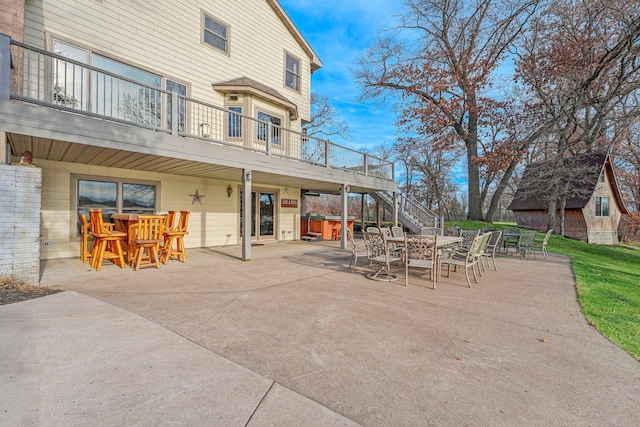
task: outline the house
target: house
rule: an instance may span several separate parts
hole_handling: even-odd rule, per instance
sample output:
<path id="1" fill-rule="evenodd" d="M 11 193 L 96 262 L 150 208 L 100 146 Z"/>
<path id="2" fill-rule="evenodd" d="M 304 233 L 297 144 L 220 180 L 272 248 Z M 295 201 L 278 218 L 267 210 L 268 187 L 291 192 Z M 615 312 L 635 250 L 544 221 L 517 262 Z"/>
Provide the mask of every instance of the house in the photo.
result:
<path id="1" fill-rule="evenodd" d="M 392 163 L 301 133 L 301 125 L 310 119 L 311 74 L 323 67 L 319 58 L 276 0 L 205 0 L 198 2 L 157 1 L 0 0 L 0 179 L 7 185 L 0 196 L 0 234 L 11 233 L 10 243 L 0 247 L 0 273 L 30 270 L 36 276 L 38 261 L 77 256 L 79 249 L 79 213 L 100 206 L 105 214 L 191 210 L 186 248 L 242 244 L 244 259 L 251 259 L 251 243 L 300 239 L 300 220 L 306 192 L 341 194 L 344 208 L 347 193 L 396 193 Z M 34 167 L 17 167 L 23 152 L 32 152 Z"/>
<path id="2" fill-rule="evenodd" d="M 565 236 L 593 243 L 616 245 L 618 241 L 617 229 L 622 215 L 628 213 L 624 203 L 610 156 L 602 153 L 590 153 L 563 160 L 563 174 L 570 177 L 565 209 Z M 528 165 L 513 200 L 508 209 L 512 210 L 519 226 L 546 232 L 548 202 L 545 197 L 553 185 L 562 185 L 562 181 L 553 181 L 560 173 L 548 167 L 551 162 L 543 162 Z M 556 216 L 556 230 L 560 229 L 560 210 Z M 557 208 L 561 207 L 561 200 L 557 200 Z"/>

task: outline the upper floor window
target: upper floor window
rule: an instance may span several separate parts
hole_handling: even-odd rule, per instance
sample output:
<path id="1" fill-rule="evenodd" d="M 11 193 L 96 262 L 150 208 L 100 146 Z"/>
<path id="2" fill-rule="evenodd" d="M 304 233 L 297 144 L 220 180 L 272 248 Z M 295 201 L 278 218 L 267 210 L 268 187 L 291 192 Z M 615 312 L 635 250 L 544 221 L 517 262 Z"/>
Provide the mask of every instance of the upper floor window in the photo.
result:
<path id="1" fill-rule="evenodd" d="M 219 21 L 214 19 L 207 15 L 204 15 L 204 31 L 203 38 L 204 42 L 228 54 L 229 42 L 229 27 Z"/>
<path id="2" fill-rule="evenodd" d="M 270 115 L 261 111 L 258 111 L 257 116 L 258 120 L 261 120 L 257 124 L 258 128 L 257 131 L 258 139 L 262 141 L 267 142 L 269 133 L 268 129 L 271 128 L 271 140 L 272 144 L 277 145 L 282 145 L 281 136 L 281 125 L 282 121 L 281 118 Z M 268 123 L 272 124 L 270 127 Z"/>
<path id="3" fill-rule="evenodd" d="M 604 170 L 602 171 L 601 172 L 599 178 L 599 182 L 605 182 Z"/>
<path id="4" fill-rule="evenodd" d="M 296 58 L 287 53 L 285 55 L 285 85 L 290 88 L 299 91 L 300 89 L 300 61 Z"/>
<path id="5" fill-rule="evenodd" d="M 595 210 L 595 215 L 598 216 L 609 216 L 609 197 L 596 197 L 595 200 L 596 207 Z"/>
<path id="6" fill-rule="evenodd" d="M 230 112 L 228 115 L 228 138 L 242 138 L 242 107 L 227 107 Z"/>

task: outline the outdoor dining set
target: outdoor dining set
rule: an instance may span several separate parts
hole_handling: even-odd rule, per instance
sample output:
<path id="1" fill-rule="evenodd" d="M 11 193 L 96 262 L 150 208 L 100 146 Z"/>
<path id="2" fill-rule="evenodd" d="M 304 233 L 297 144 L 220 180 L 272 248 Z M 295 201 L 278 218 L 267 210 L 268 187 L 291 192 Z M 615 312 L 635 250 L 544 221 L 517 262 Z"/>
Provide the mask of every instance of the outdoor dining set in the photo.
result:
<path id="1" fill-rule="evenodd" d="M 184 237 L 189 234 L 187 230 L 190 211 L 180 211 L 178 216 L 176 211 L 170 211 L 164 215 L 120 214 L 112 214 L 108 223 L 104 220 L 102 209 L 89 209 L 89 221 L 84 213 L 80 214 L 81 231 L 80 258 L 84 263 L 89 262 L 97 271 L 101 271 L 104 260 L 109 260 L 123 269 L 128 265 L 137 271 L 142 267 L 149 266 L 160 268 L 160 263 L 167 264 L 170 259 L 176 259 L 186 263 L 186 252 L 184 244 Z M 94 239 L 93 248 L 89 250 L 89 238 Z"/>
<path id="2" fill-rule="evenodd" d="M 519 254 L 521 259 L 529 255 L 536 257 L 536 250 L 540 250 L 544 257 L 548 258 L 546 247 L 552 231 L 547 232 L 543 240 L 536 240 L 536 231 L 516 228 L 508 228 L 503 231 L 492 228 L 480 230 L 455 230 L 454 235 L 445 236 L 442 229 L 430 227 L 423 228 L 420 235 L 406 234 L 401 227 L 370 227 L 362 233 L 367 254 L 368 266 L 374 270 L 368 273 L 367 277 L 374 280 L 393 281 L 398 279 L 398 275 L 393 272 L 393 268 L 404 268 L 405 286 L 408 285 L 410 269 L 428 270 L 435 290 L 436 284 L 440 280 L 443 267 L 447 266 L 447 277 L 449 277 L 453 266 L 454 272 L 458 267 L 464 269 L 467 285 L 471 287 L 469 268 L 476 283 L 486 269 L 492 267 L 497 271 L 496 254 L 502 251 L 506 255 L 512 247 Z M 353 256 L 350 268 L 354 271 L 357 260 L 357 249 L 352 235 L 348 235 L 352 243 Z"/>

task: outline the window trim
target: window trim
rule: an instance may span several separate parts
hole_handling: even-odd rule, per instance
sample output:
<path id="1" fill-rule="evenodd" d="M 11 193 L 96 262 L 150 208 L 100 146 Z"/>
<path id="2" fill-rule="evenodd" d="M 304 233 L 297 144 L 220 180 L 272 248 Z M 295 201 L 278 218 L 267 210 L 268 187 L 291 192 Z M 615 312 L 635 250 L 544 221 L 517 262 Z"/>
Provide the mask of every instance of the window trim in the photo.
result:
<path id="1" fill-rule="evenodd" d="M 201 44 L 206 47 L 214 51 L 227 56 L 231 57 L 231 35 L 232 29 L 230 25 L 224 21 L 219 19 L 212 14 L 205 11 L 201 8 L 201 17 L 200 40 Z M 208 18 L 225 27 L 227 31 L 227 35 L 225 40 L 226 44 L 226 50 L 223 50 L 205 41 L 205 31 L 209 31 L 205 28 L 206 18 Z M 219 35 L 215 34 L 221 38 Z"/>
<path id="2" fill-rule="evenodd" d="M 136 184 L 151 185 L 155 186 L 155 213 L 161 212 L 160 204 L 161 200 L 160 196 L 161 192 L 161 181 L 139 179 L 135 179 L 119 176 L 91 175 L 83 174 L 78 174 L 70 173 L 70 180 L 71 195 L 70 200 L 70 241 L 79 240 L 81 236 L 77 234 L 79 221 L 78 212 L 78 185 L 80 180 L 111 182 L 117 183 L 116 206 L 116 212 L 122 213 L 123 204 L 122 195 L 122 184 Z"/>
<path id="3" fill-rule="evenodd" d="M 284 79 L 283 83 L 284 87 L 297 93 L 301 93 L 302 79 L 302 71 L 301 73 L 302 65 L 302 60 L 296 55 L 294 55 L 289 52 L 285 50 L 284 53 Z M 287 68 L 287 60 L 288 56 L 297 61 L 299 70 L 297 75 L 292 71 Z M 297 77 L 298 87 L 296 88 L 292 87 L 287 84 L 287 80 L 288 72 Z"/>

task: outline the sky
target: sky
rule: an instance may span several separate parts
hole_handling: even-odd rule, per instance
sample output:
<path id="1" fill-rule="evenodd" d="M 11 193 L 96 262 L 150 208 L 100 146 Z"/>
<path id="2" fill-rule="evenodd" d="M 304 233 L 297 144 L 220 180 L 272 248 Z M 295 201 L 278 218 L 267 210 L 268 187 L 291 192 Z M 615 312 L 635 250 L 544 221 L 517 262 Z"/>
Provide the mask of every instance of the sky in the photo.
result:
<path id="1" fill-rule="evenodd" d="M 324 66 L 312 75 L 311 89 L 320 95 L 328 97 L 338 116 L 349 124 L 349 139 L 345 141 L 338 139 L 332 139 L 337 143 L 359 150 L 371 149 L 382 144 L 389 145 L 396 140 L 395 126 L 396 116 L 392 109 L 392 103 L 382 104 L 380 100 L 359 100 L 362 92 L 353 75 L 358 59 L 366 53 L 366 49 L 375 42 L 381 30 L 391 28 L 396 22 L 392 14 L 398 14 L 403 2 L 396 0 L 279 0 L 281 5 L 321 60 Z"/>

